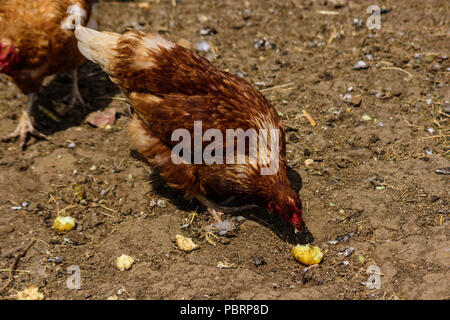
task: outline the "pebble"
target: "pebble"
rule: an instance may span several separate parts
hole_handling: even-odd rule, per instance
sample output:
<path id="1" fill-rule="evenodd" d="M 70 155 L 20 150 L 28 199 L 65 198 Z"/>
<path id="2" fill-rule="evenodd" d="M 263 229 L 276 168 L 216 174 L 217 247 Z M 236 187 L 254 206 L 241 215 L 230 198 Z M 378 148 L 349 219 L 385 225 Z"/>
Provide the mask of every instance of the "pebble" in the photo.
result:
<path id="1" fill-rule="evenodd" d="M 347 0 L 330 0 L 331 3 L 335 9 L 338 9 L 343 7 L 346 6 L 347 2 Z"/>
<path id="2" fill-rule="evenodd" d="M 348 247 L 341 249 L 338 253 L 338 255 L 344 255 L 345 257 L 349 256 L 354 252 L 354 248 L 352 247 Z"/>
<path id="3" fill-rule="evenodd" d="M 443 110 L 444 112 L 445 113 L 449 115 L 450 115 L 450 103 L 446 103 L 444 106 Z"/>
<path id="4" fill-rule="evenodd" d="M 57 264 L 58 264 L 62 263 L 64 259 L 62 258 L 64 257 L 56 256 L 58 257 L 48 259 L 49 262 L 53 262 Z"/>
<path id="5" fill-rule="evenodd" d="M 266 262 L 262 256 L 259 257 L 256 258 L 256 260 L 255 258 L 253 262 L 256 267 L 258 267 L 266 264 Z"/>
<path id="6" fill-rule="evenodd" d="M 217 30 L 213 28 L 209 27 L 205 27 L 200 30 L 200 35 L 204 36 L 207 35 L 213 35 L 217 34 Z"/>
<path id="7" fill-rule="evenodd" d="M 13 205 L 12 210 L 17 211 L 17 210 L 21 210 L 23 208 L 20 206 L 14 206 Z"/>
<path id="8" fill-rule="evenodd" d="M 72 144 L 71 142 L 68 146 L 68 148 L 73 149 L 76 147 L 76 144 L 72 142 Z"/>
<path id="9" fill-rule="evenodd" d="M 196 46 L 196 50 L 199 51 L 205 52 L 209 52 L 211 49 L 210 45 L 205 41 L 200 41 Z"/>
<path id="10" fill-rule="evenodd" d="M 345 102 L 350 102 L 351 98 L 352 100 L 352 96 L 349 92 L 348 94 L 346 94 L 342 96 L 342 100 Z"/>
<path id="11" fill-rule="evenodd" d="M 368 69 L 369 65 L 368 67 L 368 64 L 364 61 L 361 60 L 357 62 L 353 67 L 354 70 L 357 70 Z"/>
<path id="12" fill-rule="evenodd" d="M 427 128 L 426 131 L 431 134 L 432 134 L 436 131 L 432 128 Z"/>
<path id="13" fill-rule="evenodd" d="M 276 47 L 276 45 L 272 43 L 265 37 L 263 39 L 259 39 L 255 38 L 254 41 L 254 47 L 257 49 L 275 49 Z"/>
<path id="14" fill-rule="evenodd" d="M 366 114 L 367 115 L 363 115 L 362 118 L 363 121 L 369 121 L 373 119 L 368 115 Z"/>
<path id="15" fill-rule="evenodd" d="M 167 207 L 166 206 L 166 204 L 164 200 L 158 200 L 157 202 L 157 206 L 161 208 Z"/>
<path id="16" fill-rule="evenodd" d="M 362 97 L 359 95 L 355 96 L 354 96 L 350 99 L 350 103 L 355 106 L 356 106 L 356 107 L 360 105 L 362 101 Z"/>
<path id="17" fill-rule="evenodd" d="M 437 174 L 448 175 L 450 174 L 450 167 L 445 167 L 447 168 L 440 168 L 435 170 L 435 171 Z"/>

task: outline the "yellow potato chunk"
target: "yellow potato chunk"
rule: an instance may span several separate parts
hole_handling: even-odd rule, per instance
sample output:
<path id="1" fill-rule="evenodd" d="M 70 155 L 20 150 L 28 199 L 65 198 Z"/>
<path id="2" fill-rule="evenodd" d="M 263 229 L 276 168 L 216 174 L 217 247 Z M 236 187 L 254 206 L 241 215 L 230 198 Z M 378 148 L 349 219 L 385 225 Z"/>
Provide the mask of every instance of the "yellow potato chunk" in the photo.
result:
<path id="1" fill-rule="evenodd" d="M 323 257 L 323 254 L 319 247 L 315 246 L 312 246 L 309 244 L 305 245 L 298 245 L 294 247 L 292 251 L 294 256 L 296 260 L 305 265 L 312 265 L 320 263 Z"/>
<path id="2" fill-rule="evenodd" d="M 134 263 L 134 259 L 128 255 L 122 254 L 121 256 L 117 258 L 117 265 L 118 269 L 122 271 L 130 269 L 133 263 Z"/>
<path id="3" fill-rule="evenodd" d="M 54 222 L 53 227 L 54 230 L 60 233 L 66 232 L 71 230 L 75 227 L 76 223 L 76 220 L 73 218 L 69 216 L 57 216 L 57 217 Z"/>
<path id="4" fill-rule="evenodd" d="M 39 291 L 38 287 L 35 285 L 32 286 L 27 288 L 17 293 L 17 300 L 43 300 L 44 298 L 44 294 L 40 292 Z"/>
<path id="5" fill-rule="evenodd" d="M 184 251 L 189 252 L 198 248 L 199 248 L 199 246 L 193 242 L 191 238 L 188 238 L 178 234 L 176 236 L 176 242 L 179 248 Z"/>

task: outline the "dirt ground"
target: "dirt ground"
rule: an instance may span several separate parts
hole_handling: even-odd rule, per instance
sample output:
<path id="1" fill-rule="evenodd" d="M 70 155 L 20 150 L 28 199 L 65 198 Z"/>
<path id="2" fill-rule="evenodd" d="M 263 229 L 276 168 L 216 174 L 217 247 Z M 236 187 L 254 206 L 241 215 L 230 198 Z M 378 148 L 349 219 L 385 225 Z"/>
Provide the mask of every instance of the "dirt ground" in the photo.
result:
<path id="1" fill-rule="evenodd" d="M 131 1 L 99 1 L 99 30 L 122 32 L 130 27 L 158 32 L 172 40 L 187 39 L 195 46 L 204 39 L 212 49 L 204 53 L 216 66 L 245 78 L 262 91 L 280 113 L 287 129 L 288 155 L 293 180 L 304 203 L 305 233 L 294 235 L 292 228 L 262 210 L 253 210 L 231 218 L 240 224 L 233 236 L 205 239 L 205 228 L 213 219 L 198 202 L 186 202 L 180 193 L 171 189 L 131 150 L 126 133 L 129 117 L 123 96 L 96 65 L 87 63 L 80 70 L 80 91 L 90 106 L 65 114 L 62 98 L 70 92 L 70 76 L 58 75 L 47 80 L 36 107 L 35 118 L 39 129 L 51 137 L 48 141 L 31 138 L 25 151 L 20 150 L 17 141 L 0 144 L 0 287 L 7 283 L 10 266 L 31 240 L 35 241 L 15 266 L 14 280 L 0 295 L 1 299 L 13 299 L 20 290 L 36 284 L 47 299 L 104 299 L 115 296 L 119 299 L 446 299 L 450 298 L 449 175 L 436 174 L 436 169 L 449 167 L 449 99 L 449 4 L 447 0 L 375 1 L 349 0 L 336 7 L 336 1 L 187 0 L 175 1 L 153 0 L 144 5 Z M 2 136 L 13 130 L 27 100 L 5 75 L 0 75 L 0 132 Z M 320 265 L 308 268 L 295 261 L 291 252 L 293 244 L 311 243 L 323 249 L 324 259 Z M 114 106 L 118 112 L 117 122 L 109 129 L 95 128 L 84 121 L 88 113 Z M 77 228 L 60 236 L 51 228 L 57 212 L 63 209 L 77 220 Z M 367 7 L 375 2 L 382 8 L 381 30 L 370 30 L 366 27 Z M 190 253 L 180 252 L 174 241 L 176 233 L 189 236 L 201 247 Z M 80 267 L 81 289 L 72 291 L 66 286 L 68 266 Z M 120 271 L 115 266 L 116 258 L 124 253 L 136 260 L 130 270 Z M 377 266 L 381 287 L 372 289 L 363 283 L 368 280 L 370 266 Z M 306 110 L 318 124 L 313 127 L 301 111 Z M 353 67 L 362 59 L 366 68 L 357 70 Z M 218 261 L 226 262 L 231 268 L 218 268 Z M 305 166 L 307 159 L 315 161 Z"/>

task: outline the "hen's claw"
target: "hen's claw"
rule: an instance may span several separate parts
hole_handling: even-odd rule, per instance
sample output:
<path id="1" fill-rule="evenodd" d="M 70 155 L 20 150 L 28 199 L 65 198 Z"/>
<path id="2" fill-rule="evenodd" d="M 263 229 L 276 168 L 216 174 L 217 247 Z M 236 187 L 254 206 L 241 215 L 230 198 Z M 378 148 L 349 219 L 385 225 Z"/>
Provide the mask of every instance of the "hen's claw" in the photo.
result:
<path id="1" fill-rule="evenodd" d="M 34 128 L 32 123 L 27 112 L 25 111 L 24 111 L 19 121 L 19 123 L 15 131 L 8 135 L 2 138 L 1 141 L 5 142 L 13 139 L 19 137 L 20 147 L 23 148 L 28 134 L 32 135 L 38 138 L 45 139 L 47 140 L 49 138 L 47 136 L 41 133 Z"/>

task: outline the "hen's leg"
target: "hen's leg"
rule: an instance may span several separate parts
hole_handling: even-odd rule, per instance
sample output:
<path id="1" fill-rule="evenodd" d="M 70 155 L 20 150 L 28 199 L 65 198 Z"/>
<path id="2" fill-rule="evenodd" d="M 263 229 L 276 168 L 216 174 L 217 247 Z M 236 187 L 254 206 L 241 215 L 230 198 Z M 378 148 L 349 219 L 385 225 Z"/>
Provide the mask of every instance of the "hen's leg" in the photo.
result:
<path id="1" fill-rule="evenodd" d="M 196 198 L 203 204 L 212 215 L 216 221 L 220 223 L 222 221 L 221 217 L 226 213 L 235 213 L 247 210 L 253 209 L 257 207 L 257 205 L 252 204 L 243 206 L 233 207 L 222 206 L 217 204 L 211 200 L 202 195 L 198 195 Z"/>
<path id="2" fill-rule="evenodd" d="M 78 105 L 85 106 L 85 103 L 81 96 L 78 85 L 78 71 L 75 69 L 74 71 L 73 69 L 71 73 L 72 77 L 72 90 L 71 94 L 72 98 L 69 107 L 69 109 L 75 107 L 73 106 Z"/>
<path id="3" fill-rule="evenodd" d="M 235 201 L 235 197 L 233 196 L 232 196 L 227 199 L 219 203 L 219 205 L 223 206 L 227 206 L 231 204 Z"/>
<path id="4" fill-rule="evenodd" d="M 14 132 L 6 136 L 1 139 L 3 141 L 8 141 L 14 138 L 19 137 L 20 147 L 22 148 L 24 147 L 26 138 L 28 133 L 38 138 L 47 139 L 47 136 L 41 133 L 34 128 L 30 118 L 32 112 L 33 106 L 37 96 L 36 93 L 28 94 L 28 99 L 26 111 L 25 110 L 20 118 L 18 126 Z"/>

